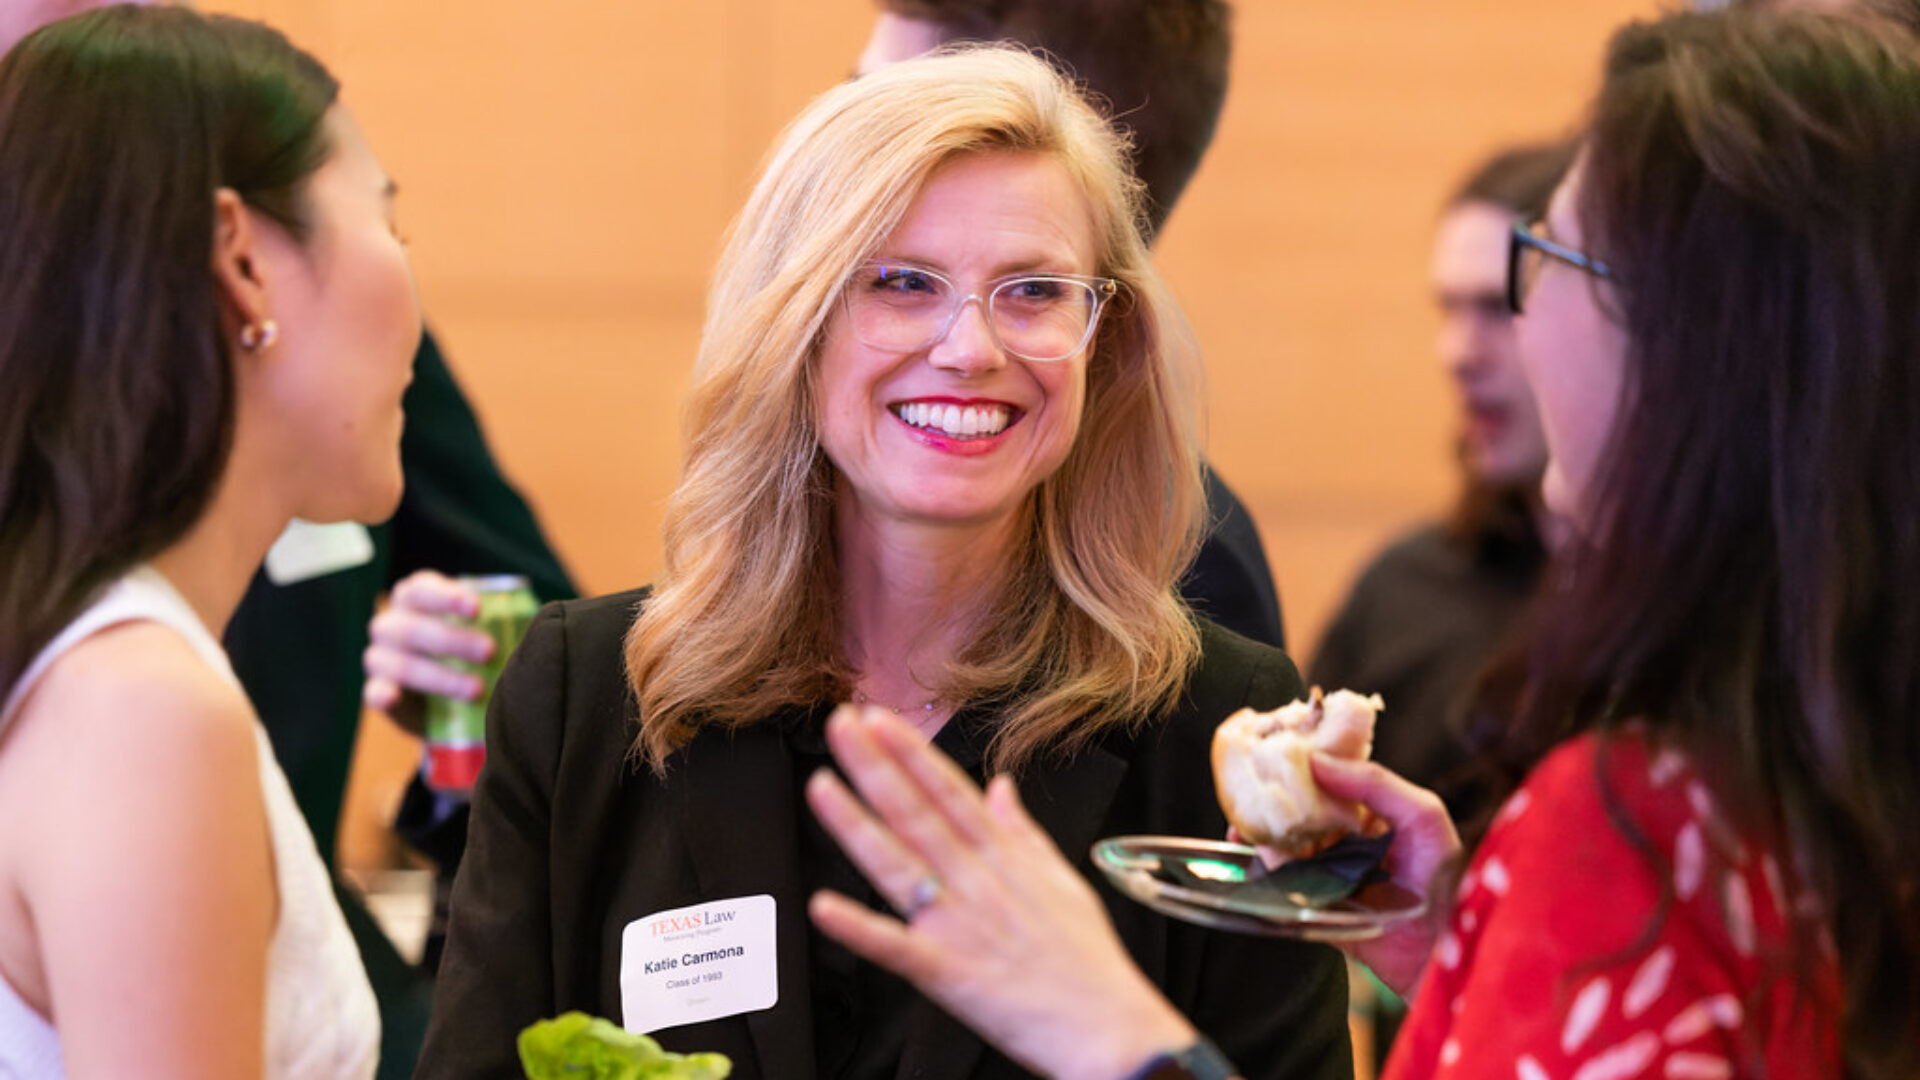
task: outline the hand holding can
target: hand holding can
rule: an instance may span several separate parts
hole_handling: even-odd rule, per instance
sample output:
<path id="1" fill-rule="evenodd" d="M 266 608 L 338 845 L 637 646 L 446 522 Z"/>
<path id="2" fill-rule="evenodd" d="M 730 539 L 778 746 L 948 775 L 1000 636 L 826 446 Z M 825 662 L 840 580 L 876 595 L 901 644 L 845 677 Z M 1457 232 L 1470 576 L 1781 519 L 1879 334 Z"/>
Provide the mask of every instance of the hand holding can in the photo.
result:
<path id="1" fill-rule="evenodd" d="M 425 736 L 427 752 L 425 783 L 437 791 L 462 794 L 471 791 L 485 757 L 485 716 L 494 685 L 507 660 L 524 635 L 539 605 L 526 578 L 518 575 L 488 575 L 457 579 L 479 597 L 478 613 L 473 620 L 455 620 L 489 635 L 495 644 L 491 658 L 483 664 L 448 658 L 447 666 L 478 676 L 483 684 L 479 697 L 471 700 L 430 694 L 426 699 Z"/>

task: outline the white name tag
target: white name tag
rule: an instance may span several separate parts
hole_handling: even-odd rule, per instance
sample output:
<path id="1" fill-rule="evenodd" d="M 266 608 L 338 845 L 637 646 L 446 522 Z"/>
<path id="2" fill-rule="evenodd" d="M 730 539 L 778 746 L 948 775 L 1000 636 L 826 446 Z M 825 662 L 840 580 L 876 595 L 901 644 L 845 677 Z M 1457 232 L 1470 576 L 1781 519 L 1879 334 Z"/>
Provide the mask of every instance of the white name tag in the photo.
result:
<path id="1" fill-rule="evenodd" d="M 776 901 L 769 895 L 755 895 L 653 913 L 629 924 L 623 932 L 621 970 L 624 1028 L 644 1035 L 667 1028 L 772 1008 L 778 998 L 775 925 Z"/>
<path id="2" fill-rule="evenodd" d="M 294 519 L 270 549 L 265 560 L 265 569 L 270 582 L 283 586 L 368 564 L 376 553 L 370 534 L 365 526 L 355 522 L 320 524 Z"/>

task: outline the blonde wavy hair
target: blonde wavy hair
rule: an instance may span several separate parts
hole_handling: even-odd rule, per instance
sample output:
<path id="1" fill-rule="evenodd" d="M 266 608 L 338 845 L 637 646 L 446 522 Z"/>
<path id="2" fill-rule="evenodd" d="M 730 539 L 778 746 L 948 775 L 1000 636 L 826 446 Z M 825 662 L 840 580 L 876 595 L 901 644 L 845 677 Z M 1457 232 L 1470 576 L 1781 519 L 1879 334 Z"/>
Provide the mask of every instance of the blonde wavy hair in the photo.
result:
<path id="1" fill-rule="evenodd" d="M 1041 58 L 1003 45 L 952 49 L 889 67 L 821 95 L 785 130 L 731 232 L 712 284 L 701 346 L 683 416 L 684 470 L 664 516 L 665 570 L 626 640 L 626 665 L 642 723 L 633 750 L 657 772 L 703 727 L 753 725 L 782 709 L 848 699 L 856 675 L 841 652 L 834 518 L 835 469 L 819 446 L 815 352 L 849 275 L 892 232 L 930 175 L 955 157 L 990 152 L 1039 153 L 1060 161 L 1086 197 L 1099 243 L 1098 273 L 1121 281 L 1122 293 L 1105 314 L 1087 360 L 1085 417 L 1063 464 L 1028 497 L 1027 522 L 998 589 L 982 602 L 971 639 L 948 664 L 939 685 L 946 701 L 991 702 L 1002 718 L 989 750 L 989 767 L 1010 771 L 1046 753 L 1069 753 L 1102 730 L 1142 724 L 1177 700 L 1199 656 L 1197 629 L 1175 586 L 1198 546 L 1205 509 L 1196 438 L 1198 364 L 1190 332 L 1153 269 L 1141 235 L 1142 193 L 1128 170 L 1124 140 Z"/>

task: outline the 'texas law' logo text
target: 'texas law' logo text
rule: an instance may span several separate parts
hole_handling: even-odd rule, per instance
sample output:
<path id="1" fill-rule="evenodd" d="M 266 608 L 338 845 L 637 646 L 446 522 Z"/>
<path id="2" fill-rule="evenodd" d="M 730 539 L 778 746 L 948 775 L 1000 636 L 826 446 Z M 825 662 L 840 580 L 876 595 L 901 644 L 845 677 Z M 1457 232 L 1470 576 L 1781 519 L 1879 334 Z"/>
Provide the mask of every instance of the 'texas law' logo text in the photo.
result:
<path id="1" fill-rule="evenodd" d="M 657 938 L 672 934 L 692 931 L 733 922 L 737 916 L 737 912 L 731 909 L 659 918 L 647 923 L 650 936 Z"/>

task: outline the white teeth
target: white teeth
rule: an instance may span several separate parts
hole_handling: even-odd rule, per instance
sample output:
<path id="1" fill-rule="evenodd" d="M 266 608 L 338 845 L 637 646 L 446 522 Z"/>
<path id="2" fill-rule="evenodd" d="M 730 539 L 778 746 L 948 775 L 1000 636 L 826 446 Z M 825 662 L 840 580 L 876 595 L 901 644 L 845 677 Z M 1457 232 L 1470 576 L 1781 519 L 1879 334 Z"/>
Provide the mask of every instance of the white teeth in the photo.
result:
<path id="1" fill-rule="evenodd" d="M 991 436 L 1005 430 L 1011 419 L 1010 411 L 1006 406 L 994 405 L 963 406 L 912 401 L 895 407 L 896 415 L 904 422 L 915 427 L 934 430 L 946 435 L 959 438 Z"/>

